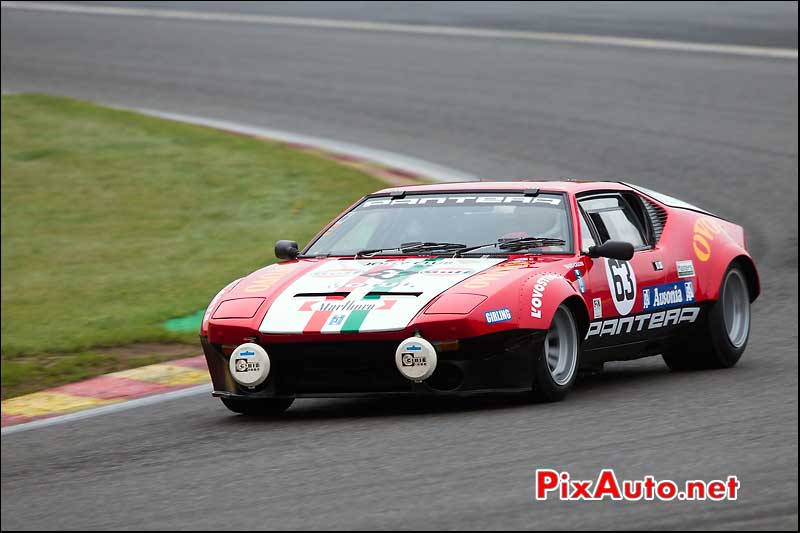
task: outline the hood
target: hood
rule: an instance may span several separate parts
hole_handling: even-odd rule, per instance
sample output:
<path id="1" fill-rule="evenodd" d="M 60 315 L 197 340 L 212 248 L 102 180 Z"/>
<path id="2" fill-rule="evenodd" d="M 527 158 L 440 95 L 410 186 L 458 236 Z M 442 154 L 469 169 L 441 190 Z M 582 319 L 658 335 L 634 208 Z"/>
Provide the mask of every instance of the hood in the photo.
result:
<path id="1" fill-rule="evenodd" d="M 504 261 L 504 258 L 378 258 L 354 260 L 329 260 L 314 264 L 285 264 L 266 269 L 243 281 L 242 290 L 254 297 L 256 292 L 270 293 L 271 304 L 259 327 L 259 332 L 277 334 L 373 332 L 403 330 L 421 310 L 440 294 L 462 281 Z"/>

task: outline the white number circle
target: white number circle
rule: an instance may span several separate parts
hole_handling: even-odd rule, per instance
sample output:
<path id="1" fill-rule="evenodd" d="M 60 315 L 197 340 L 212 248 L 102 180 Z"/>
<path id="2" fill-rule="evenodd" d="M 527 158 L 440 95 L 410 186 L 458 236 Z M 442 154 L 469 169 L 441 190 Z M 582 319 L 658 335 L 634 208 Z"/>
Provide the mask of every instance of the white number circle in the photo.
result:
<path id="1" fill-rule="evenodd" d="M 620 315 L 628 315 L 632 310 L 635 303 L 637 291 L 636 277 L 632 267 L 628 261 L 612 259 L 605 259 L 606 273 L 611 296 L 617 311 Z"/>

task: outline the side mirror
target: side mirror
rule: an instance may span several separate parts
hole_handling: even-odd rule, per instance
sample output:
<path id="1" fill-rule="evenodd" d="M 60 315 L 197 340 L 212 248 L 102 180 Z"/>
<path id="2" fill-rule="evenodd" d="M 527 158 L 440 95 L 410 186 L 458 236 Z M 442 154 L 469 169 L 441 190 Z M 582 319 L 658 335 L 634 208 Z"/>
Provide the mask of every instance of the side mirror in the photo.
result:
<path id="1" fill-rule="evenodd" d="M 298 244 L 296 241 L 284 240 L 278 240 L 275 245 L 274 251 L 277 258 L 282 259 L 295 259 L 299 255 Z"/>
<path id="2" fill-rule="evenodd" d="M 634 252 L 634 247 L 631 243 L 620 241 L 609 240 L 602 244 L 590 247 L 588 251 L 589 257 L 594 258 L 602 257 L 626 261 L 632 259 Z"/>

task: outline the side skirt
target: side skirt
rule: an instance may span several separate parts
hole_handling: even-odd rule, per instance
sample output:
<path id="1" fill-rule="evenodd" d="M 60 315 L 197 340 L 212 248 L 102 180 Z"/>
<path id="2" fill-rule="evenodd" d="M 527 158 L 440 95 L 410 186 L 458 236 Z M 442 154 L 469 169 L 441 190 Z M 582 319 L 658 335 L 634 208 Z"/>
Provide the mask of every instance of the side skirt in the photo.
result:
<path id="1" fill-rule="evenodd" d="M 709 301 L 693 305 L 653 311 L 624 317 L 615 317 L 591 322 L 584 341 L 583 352 L 583 362 L 588 364 L 609 361 L 631 360 L 660 354 L 668 343 L 688 339 L 699 328 L 703 328 L 706 323 Z"/>

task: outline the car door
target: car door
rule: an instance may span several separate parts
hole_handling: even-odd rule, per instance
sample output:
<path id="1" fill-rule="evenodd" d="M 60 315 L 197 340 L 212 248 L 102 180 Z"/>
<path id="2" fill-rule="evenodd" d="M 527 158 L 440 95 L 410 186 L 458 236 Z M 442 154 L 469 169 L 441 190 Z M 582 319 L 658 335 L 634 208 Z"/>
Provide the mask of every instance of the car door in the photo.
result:
<path id="1" fill-rule="evenodd" d="M 650 295 L 649 288 L 659 286 L 664 283 L 665 277 L 662 252 L 655 244 L 647 215 L 638 197 L 620 192 L 604 192 L 581 196 L 578 200 L 581 234 L 582 260 L 584 264 L 587 290 L 583 295 L 590 313 L 590 324 L 585 347 L 589 349 L 630 343 L 645 338 L 650 325 L 642 316 L 652 304 L 647 299 Z M 606 258 L 591 258 L 588 254 L 589 247 L 609 240 L 629 242 L 634 246 L 634 256 L 628 261 Z"/>

